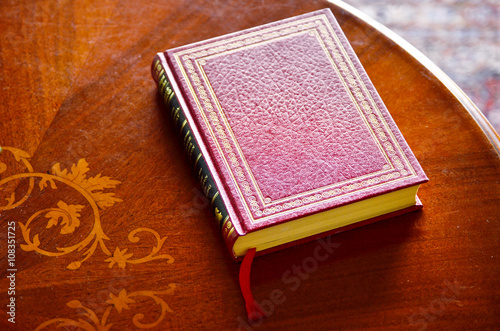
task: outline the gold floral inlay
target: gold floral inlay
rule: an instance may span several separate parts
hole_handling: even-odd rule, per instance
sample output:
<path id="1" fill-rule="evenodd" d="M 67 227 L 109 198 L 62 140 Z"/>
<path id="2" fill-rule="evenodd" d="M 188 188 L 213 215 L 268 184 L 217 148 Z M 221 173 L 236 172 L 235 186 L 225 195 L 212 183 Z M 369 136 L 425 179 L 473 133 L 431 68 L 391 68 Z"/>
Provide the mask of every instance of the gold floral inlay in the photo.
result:
<path id="1" fill-rule="evenodd" d="M 137 297 L 145 297 L 153 300 L 155 306 L 159 306 L 160 310 L 160 314 L 153 322 L 147 323 L 143 321 L 145 317 L 143 313 L 137 313 L 133 316 L 132 321 L 135 327 L 143 329 L 153 328 L 159 324 L 164 319 L 167 312 L 172 313 L 172 310 L 163 298 L 158 295 L 168 294 L 172 295 L 177 285 L 171 283 L 168 289 L 161 291 L 137 291 L 129 293 L 123 288 L 116 296 L 113 292 L 109 294 L 109 300 L 105 301 L 107 305 L 105 311 L 100 319 L 92 309 L 87 307 L 79 300 L 73 300 L 66 303 L 68 307 L 79 310 L 81 317 L 76 319 L 66 318 L 55 318 L 47 321 L 39 325 L 35 330 L 72 327 L 90 331 L 93 330 L 110 330 L 113 324 L 109 322 L 110 315 L 114 312 L 120 314 L 125 310 L 129 310 L 131 306 L 137 304 Z M 150 312 L 153 311 L 153 306 L 146 311 Z M 155 311 L 159 310 L 156 307 Z"/>
<path id="2" fill-rule="evenodd" d="M 128 252 L 128 248 L 122 248 L 116 247 L 113 254 L 105 242 L 110 240 L 103 230 L 101 222 L 100 210 L 111 208 L 122 199 L 115 197 L 114 193 L 104 191 L 116 187 L 120 182 L 100 174 L 88 178 L 89 165 L 85 159 L 81 159 L 69 169 L 62 169 L 59 163 L 55 164 L 49 173 L 36 173 L 29 161 L 30 156 L 27 152 L 11 147 L 1 147 L 2 157 L 8 152 L 13 155 L 16 161 L 24 165 L 25 172 L 17 173 L 4 178 L 0 178 L 0 189 L 13 180 L 28 179 L 28 188 L 23 197 L 17 199 L 15 192 L 5 199 L 7 204 L 0 207 L 0 211 L 10 210 L 20 206 L 28 199 L 35 187 L 35 179 L 39 179 L 38 186 L 41 192 L 50 187 L 54 190 L 58 189 L 58 185 L 66 185 L 78 192 L 88 203 L 92 211 L 93 221 L 90 232 L 77 243 L 69 246 L 61 247 L 56 247 L 56 251 L 50 251 L 43 248 L 38 233 L 32 233 L 31 225 L 35 222 L 46 221 L 46 229 L 60 229 L 56 235 L 67 236 L 75 234 L 75 230 L 80 227 L 82 221 L 81 216 L 82 211 L 89 206 L 77 204 L 71 204 L 61 200 L 55 206 L 37 211 L 24 222 L 18 222 L 25 243 L 19 246 L 25 251 L 34 251 L 45 256 L 54 257 L 80 252 L 81 257 L 67 265 L 67 269 L 78 269 L 84 261 L 91 257 L 98 248 L 109 257 L 104 261 L 109 263 L 109 269 L 116 265 L 120 268 L 125 268 L 127 264 L 136 264 L 161 259 L 167 260 L 167 263 L 174 263 L 174 258 L 168 254 L 158 254 L 167 239 L 159 235 L 157 231 L 149 228 L 138 228 L 130 232 L 128 236 L 129 242 L 138 243 L 140 239 L 136 234 L 141 233 L 148 233 L 156 242 L 147 255 L 139 258 L 133 258 L 134 254 Z M 7 164 L 0 161 L 0 175 L 7 171 Z"/>

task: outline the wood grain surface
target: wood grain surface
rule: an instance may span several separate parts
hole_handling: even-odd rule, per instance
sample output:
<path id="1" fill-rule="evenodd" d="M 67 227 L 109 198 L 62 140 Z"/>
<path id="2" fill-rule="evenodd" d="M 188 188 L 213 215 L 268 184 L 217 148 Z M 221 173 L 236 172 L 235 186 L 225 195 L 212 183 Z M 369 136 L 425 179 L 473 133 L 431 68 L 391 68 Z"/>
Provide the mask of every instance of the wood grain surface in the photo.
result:
<path id="1" fill-rule="evenodd" d="M 382 330 L 487 329 L 500 328 L 500 212 L 500 158 L 482 130 L 455 96 L 429 71 L 403 49 L 358 18 L 326 1 L 181 1 L 79 0 L 75 1 L 1 1 L 0 6 L 0 84 L 0 147 L 0 220 L 0 329 L 125 330 L 143 328 L 161 330 L 269 330 L 378 329 Z M 198 187 L 150 74 L 150 63 L 158 51 L 326 7 L 331 8 L 395 120 L 430 179 L 418 192 L 425 209 L 327 238 L 330 247 L 315 241 L 255 259 L 251 276 L 254 295 L 270 314 L 265 320 L 249 325 L 238 283 L 239 264 L 232 261 L 213 222 L 211 212 Z M 313 254 L 323 248 L 322 260 Z"/>

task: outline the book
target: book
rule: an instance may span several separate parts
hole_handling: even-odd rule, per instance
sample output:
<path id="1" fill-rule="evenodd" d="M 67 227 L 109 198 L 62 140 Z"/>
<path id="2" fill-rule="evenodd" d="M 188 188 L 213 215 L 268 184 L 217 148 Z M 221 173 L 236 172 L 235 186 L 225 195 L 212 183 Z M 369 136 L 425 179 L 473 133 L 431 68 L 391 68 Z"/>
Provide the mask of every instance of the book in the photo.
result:
<path id="1" fill-rule="evenodd" d="M 233 258 L 240 259 L 251 249 L 258 255 L 421 208 L 417 193 L 420 185 L 428 180 L 425 174 L 396 125 L 330 10 L 325 9 L 164 51 L 157 54 L 152 65 L 152 74 L 165 101 L 205 194 L 212 206 L 218 226 Z"/>

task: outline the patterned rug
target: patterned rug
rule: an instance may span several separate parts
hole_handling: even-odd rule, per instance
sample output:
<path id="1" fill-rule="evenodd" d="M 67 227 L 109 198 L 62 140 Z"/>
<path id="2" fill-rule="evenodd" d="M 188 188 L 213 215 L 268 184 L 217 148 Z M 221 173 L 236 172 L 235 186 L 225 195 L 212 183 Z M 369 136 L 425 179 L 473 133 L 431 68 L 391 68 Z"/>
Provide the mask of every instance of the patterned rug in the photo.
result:
<path id="1" fill-rule="evenodd" d="M 407 1 L 393 0 L 344 0 L 344 1 L 374 18 L 408 41 L 428 57 L 453 79 L 472 100 L 488 119 L 495 129 L 500 133 L 500 0 L 411 0 Z"/>

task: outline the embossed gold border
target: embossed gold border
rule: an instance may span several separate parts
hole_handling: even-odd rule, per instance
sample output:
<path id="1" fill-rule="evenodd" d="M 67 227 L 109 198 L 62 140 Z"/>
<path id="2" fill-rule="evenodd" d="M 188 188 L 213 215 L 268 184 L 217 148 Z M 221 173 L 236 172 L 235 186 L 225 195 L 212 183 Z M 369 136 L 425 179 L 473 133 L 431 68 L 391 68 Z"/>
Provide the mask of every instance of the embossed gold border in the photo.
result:
<path id="1" fill-rule="evenodd" d="M 253 32 L 179 52 L 174 53 L 174 57 L 185 79 L 192 96 L 227 169 L 235 184 L 235 188 L 244 202 L 244 207 L 252 223 L 256 221 L 260 222 L 275 216 L 306 205 L 315 205 L 320 202 L 335 199 L 371 188 L 414 177 L 416 173 L 382 114 L 378 106 L 364 83 L 327 17 L 323 14 Z M 271 42 L 280 39 L 290 37 L 291 33 L 280 35 L 277 31 L 301 26 L 309 24 L 312 28 L 338 76 L 344 85 L 366 126 L 390 167 L 373 173 L 288 197 L 274 201 L 270 201 L 263 196 L 233 133 L 222 108 L 203 70 L 203 66 L 208 59 L 232 52 L 236 52 L 247 47 L 254 47 L 257 43 Z M 249 185 L 233 152 L 226 131 L 232 139 L 232 145 L 238 150 L 238 155 L 243 162 L 246 172 L 251 178 L 250 182 L 258 193 L 262 207 L 283 203 L 266 209 L 262 212 L 251 191 Z M 209 111 L 213 109 L 212 100 L 215 104 L 225 126 L 221 126 L 218 117 L 215 123 L 211 123 L 208 117 L 215 121 L 216 115 L 206 115 L 204 105 Z M 325 38 L 332 37 L 336 40 L 329 43 L 333 50 L 328 48 L 318 32 L 322 27 Z M 210 90 L 211 101 L 208 96 L 191 60 L 195 61 L 196 68 L 202 74 L 203 82 Z M 263 41 L 258 37 L 274 33 L 278 35 Z M 361 95 L 365 102 L 364 95 L 369 99 L 369 103 L 359 102 L 355 99 Z M 295 28 L 294 34 L 312 31 L 304 29 L 299 31 Z M 225 50 L 223 45 L 229 45 L 233 49 Z M 386 133 L 389 133 L 391 143 L 387 141 Z M 362 109 L 370 109 L 368 114 L 363 113 Z M 398 155 L 403 157 L 404 164 L 400 161 Z M 243 40 L 251 42 L 247 46 Z M 197 86 L 197 90 L 192 84 L 192 80 Z M 367 181 L 362 180 L 369 177 L 373 177 Z M 391 158 L 388 154 L 397 154 Z M 219 134 L 219 140 L 214 130 Z M 325 27 L 329 30 L 325 34 Z M 393 149 L 395 144 L 397 152 Z"/>

